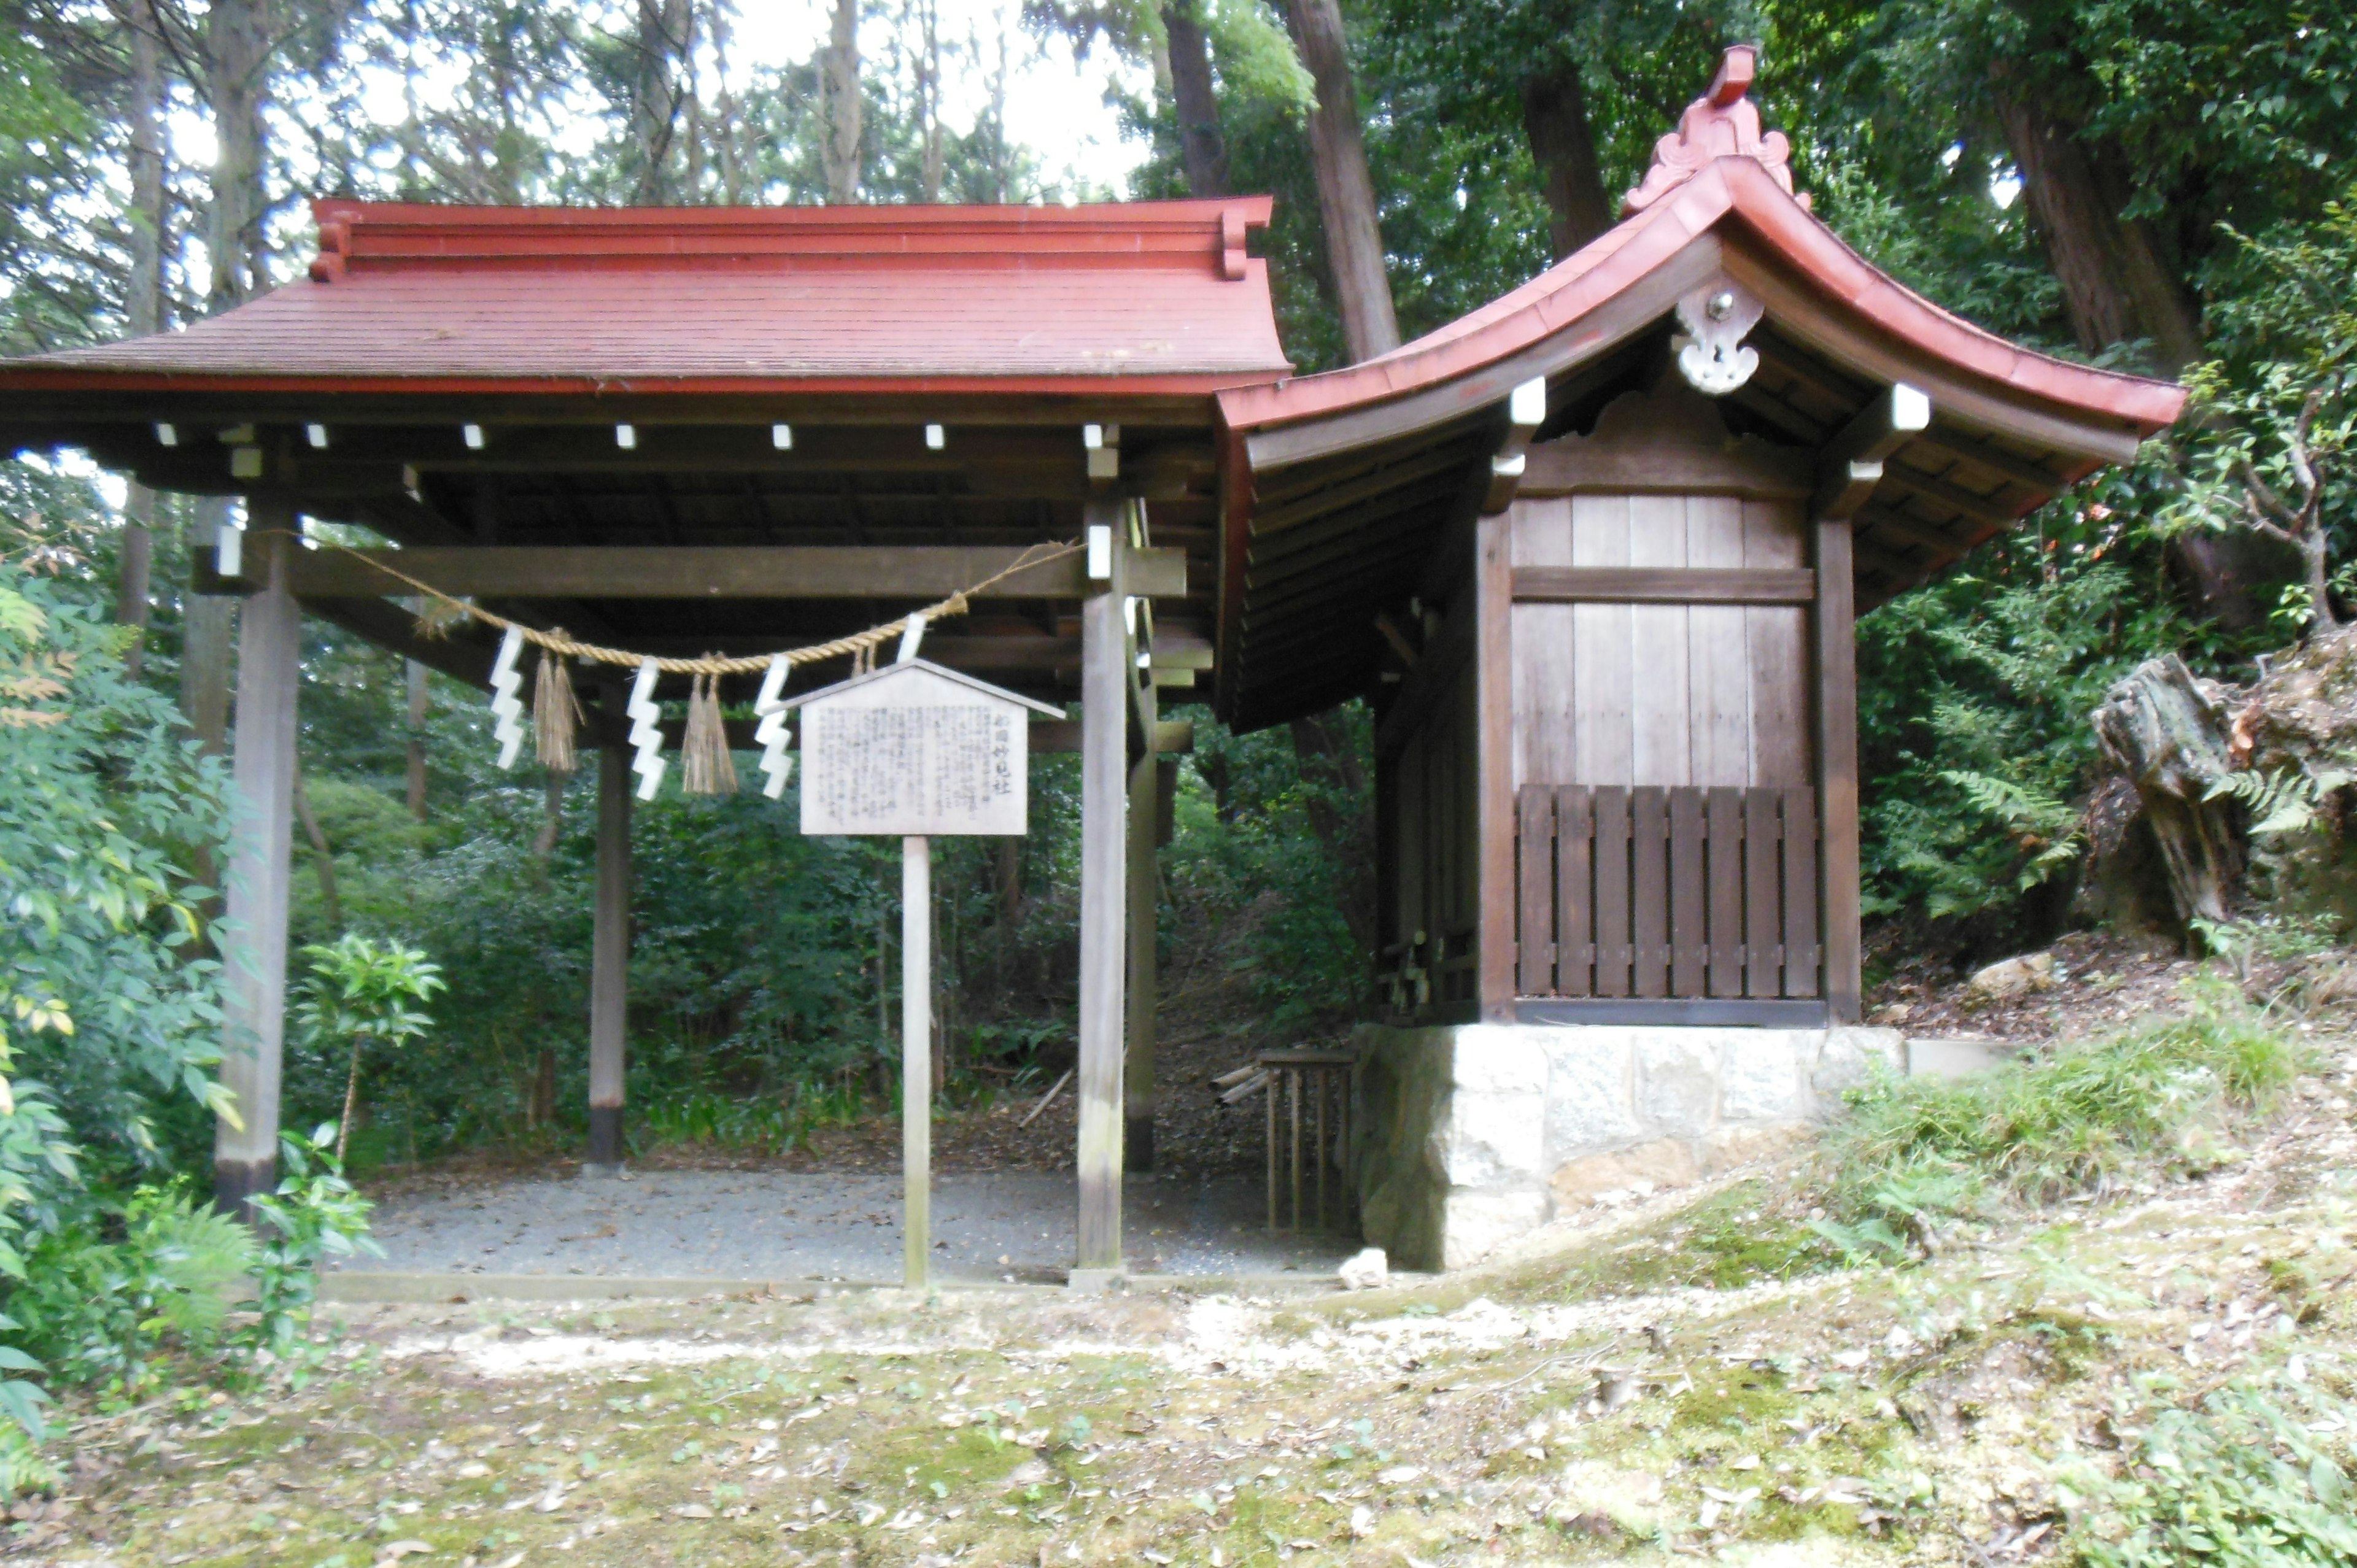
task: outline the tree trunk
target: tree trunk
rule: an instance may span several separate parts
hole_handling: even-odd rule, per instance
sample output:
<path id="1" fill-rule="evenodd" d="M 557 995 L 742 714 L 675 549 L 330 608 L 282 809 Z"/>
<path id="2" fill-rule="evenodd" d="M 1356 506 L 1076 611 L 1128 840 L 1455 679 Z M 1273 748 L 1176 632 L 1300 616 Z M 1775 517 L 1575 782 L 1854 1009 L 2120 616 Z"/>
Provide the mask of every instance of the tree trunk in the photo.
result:
<path id="1" fill-rule="evenodd" d="M 692 18 L 687 0 L 638 0 L 637 56 L 631 92 L 632 141 L 640 166 L 632 201 L 637 205 L 657 205 L 677 200 L 679 192 L 670 166 L 684 96 L 680 68 L 689 50 Z"/>
<path id="2" fill-rule="evenodd" d="M 1218 110 L 1208 39 L 1189 0 L 1164 5 L 1161 15 L 1168 41 L 1173 97 L 1189 194 L 1200 199 L 1231 195 L 1229 162 Z"/>
<path id="3" fill-rule="evenodd" d="M 2022 194 L 2062 293 L 2065 313 L 2082 349 L 2093 354 L 2137 337 L 2150 339 L 2158 367 L 2172 377 L 2202 352 L 2198 312 L 2181 280 L 2165 265 L 2143 220 L 2121 216 L 2129 194 L 2106 149 L 2084 137 L 2079 125 L 2040 90 L 2011 82 L 2001 70 L 1993 92 L 1997 118 L 2022 183 Z"/>
<path id="4" fill-rule="evenodd" d="M 270 0 L 214 0 L 208 17 L 205 43 L 206 87 L 214 123 L 217 147 L 206 236 L 210 265 L 207 299 L 209 312 L 218 314 L 253 296 L 267 281 L 264 103 L 267 91 L 271 27 Z M 225 596 L 185 596 L 181 682 L 183 708 L 196 737 L 208 753 L 219 755 L 225 749 L 236 602 Z M 203 500 L 193 511 L 191 546 L 210 547 L 230 513 L 226 499 Z"/>
<path id="5" fill-rule="evenodd" d="M 211 267 L 209 306 L 215 314 L 249 299 L 267 284 L 264 106 L 266 102 L 272 22 L 270 0 L 214 0 L 209 15 L 206 41 L 208 88 L 217 144 L 207 240 Z"/>
<path id="6" fill-rule="evenodd" d="M 414 820 L 421 823 L 428 820 L 427 792 L 426 746 L 423 731 L 428 716 L 428 692 L 425 665 L 413 660 L 404 661 L 409 736 L 406 745 L 406 781 L 407 807 Z M 422 606 L 422 600 L 413 600 L 413 605 Z"/>
<path id="7" fill-rule="evenodd" d="M 1613 209 L 1606 192 L 1578 67 L 1567 64 L 1551 74 L 1526 78 L 1521 85 L 1522 115 L 1526 137 L 1550 212 L 1550 234 L 1554 257 L 1560 262 L 1613 226 Z"/>
<path id="8" fill-rule="evenodd" d="M 557 1079 L 556 1054 L 553 1047 L 542 1046 L 537 1052 L 527 1112 L 528 1126 L 533 1128 L 552 1125 L 555 1119 Z"/>
<path id="9" fill-rule="evenodd" d="M 350 1132 L 357 1110 L 362 1041 L 362 1036 L 355 1033 L 350 1050 L 346 1093 L 339 1123 L 335 1152 L 335 1158 L 339 1169 L 345 1162 Z"/>
<path id="10" fill-rule="evenodd" d="M 166 188 L 162 113 L 165 98 L 159 25 L 153 0 L 131 0 L 119 17 L 128 32 L 131 71 L 127 113 L 131 253 L 125 301 L 125 324 L 134 338 L 153 334 L 161 327 L 163 231 L 166 223 Z M 128 648 L 125 666 L 135 678 L 142 670 L 145 632 L 149 621 L 156 493 L 135 481 L 127 486 L 116 620 L 142 633 Z"/>
<path id="11" fill-rule="evenodd" d="M 824 54 L 822 96 L 824 112 L 825 139 L 822 151 L 830 203 L 847 204 L 856 200 L 861 173 L 862 110 L 857 33 L 859 18 L 859 0 L 834 0 L 830 43 Z"/>
<path id="12" fill-rule="evenodd" d="M 1317 106 L 1310 113 L 1310 141 L 1329 271 L 1333 275 L 1346 343 L 1354 362 L 1372 359 L 1397 347 L 1400 342 L 1343 25 L 1337 0 L 1288 0 L 1288 15 L 1297 46 L 1316 86 Z"/>
<path id="13" fill-rule="evenodd" d="M 920 5 L 922 37 L 917 72 L 922 137 L 920 177 L 921 199 L 928 204 L 941 201 L 945 174 L 945 152 L 941 117 L 942 63 L 938 27 L 938 5 L 932 0 L 926 0 Z"/>
<path id="14" fill-rule="evenodd" d="M 322 901 L 323 916 L 331 931 L 340 931 L 343 926 L 335 866 L 331 848 L 308 800 L 299 762 L 294 772 L 292 803 L 298 821 L 312 849 Z"/>
<path id="15" fill-rule="evenodd" d="M 2224 715 L 2175 654 L 2148 661 L 2113 687 L 2092 721 L 2105 757 L 2135 786 L 2161 855 L 2180 920 L 2224 921 L 2244 863 L 2244 846 L 2233 801 L 2209 799 L 2210 789 L 2232 770 Z"/>

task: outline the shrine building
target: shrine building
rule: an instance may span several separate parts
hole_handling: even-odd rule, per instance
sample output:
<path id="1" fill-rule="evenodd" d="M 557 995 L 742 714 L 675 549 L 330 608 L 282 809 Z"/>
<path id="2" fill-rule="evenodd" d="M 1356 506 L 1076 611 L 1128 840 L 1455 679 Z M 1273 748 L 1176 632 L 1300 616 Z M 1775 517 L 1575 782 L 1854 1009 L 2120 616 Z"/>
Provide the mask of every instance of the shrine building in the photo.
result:
<path id="1" fill-rule="evenodd" d="M 0 362 L 0 451 L 74 449 L 159 491 L 242 498 L 245 522 L 205 555 L 196 589 L 241 600 L 232 764 L 241 812 L 228 879 L 230 1036 L 222 1073 L 242 1115 L 218 1133 L 217 1188 L 230 1201 L 267 1188 L 277 1143 L 300 617 L 310 613 L 468 683 L 489 685 L 493 634 L 424 635 L 398 572 L 525 623 L 656 655 L 750 654 L 825 640 L 962 591 L 1031 557 L 925 634 L 924 658 L 1080 715 L 1033 722 L 1030 749 L 1078 750 L 1082 772 L 1077 1272 L 1120 1270 L 1122 1173 L 1152 1160 L 1153 849 L 1189 703 L 1248 731 L 1363 699 L 1374 712 L 1381 936 L 1338 1177 L 1398 1266 L 1458 1266 L 1544 1223 L 1606 1171 L 1655 1163 L 1705 1171 L 1817 1114 L 1899 1042 L 1861 1026 L 1855 617 L 1929 578 L 2176 418 L 2180 388 L 2050 359 L 1977 329 L 1878 272 L 1814 216 L 1747 93 L 1755 57 L 1739 48 L 1660 146 L 1617 227 L 1507 296 L 1372 361 L 1297 378 L 1279 344 L 1265 262 L 1250 253 L 1268 198 L 1083 206 L 562 209 L 316 201 L 318 253 L 307 276 L 214 317 L 149 338 Z M 600 779 L 588 1162 L 620 1160 L 631 792 L 622 684 L 584 676 Z M 302 519 L 365 526 L 394 547 L 358 553 L 303 548 Z M 847 675 L 840 660 L 793 670 L 798 693 Z M 754 678 L 726 678 L 725 701 L 748 703 Z"/>

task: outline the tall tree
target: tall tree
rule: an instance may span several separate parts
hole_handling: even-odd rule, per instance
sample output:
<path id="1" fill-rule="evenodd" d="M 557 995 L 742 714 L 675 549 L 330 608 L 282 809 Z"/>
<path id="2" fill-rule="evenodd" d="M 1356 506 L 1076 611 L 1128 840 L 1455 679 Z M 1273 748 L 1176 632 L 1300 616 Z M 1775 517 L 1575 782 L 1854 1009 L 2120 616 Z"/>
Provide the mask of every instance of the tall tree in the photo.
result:
<path id="1" fill-rule="evenodd" d="M 630 99 L 632 147 L 639 167 L 632 200 L 634 205 L 668 204 L 681 199 L 681 183 L 673 172 L 674 150 L 692 96 L 684 78 L 693 45 L 694 11 L 690 0 L 638 0 L 636 46 Z"/>
<path id="2" fill-rule="evenodd" d="M 166 101 L 161 21 L 154 0 L 124 0 L 117 18 L 127 36 L 130 70 L 126 112 L 130 257 L 124 308 L 126 325 L 133 337 L 152 334 L 162 327 L 166 205 L 166 174 L 162 117 Z M 149 620 L 153 529 L 156 515 L 156 492 L 135 481 L 127 487 L 118 588 L 117 620 L 144 633 Z M 135 676 L 144 656 L 144 638 L 131 642 L 127 664 Z"/>
<path id="3" fill-rule="evenodd" d="M 2133 194 L 2127 172 L 2116 151 L 2064 106 L 2074 94 L 2034 79 L 2014 60 L 1994 62 L 1991 102 L 2022 186 L 2022 193 L 2061 290 L 2064 309 L 2080 348 L 2092 354 L 2139 338 L 2151 341 L 2156 366 L 2171 376 L 2201 355 L 2199 309 L 2182 275 L 2163 260 L 2146 220 L 2126 211 Z"/>
<path id="4" fill-rule="evenodd" d="M 828 200 L 838 205 L 856 200 L 861 178 L 862 109 L 858 38 L 860 9 L 858 0 L 834 0 L 829 45 L 824 54 L 822 85 L 824 117 L 823 165 Z"/>
<path id="5" fill-rule="evenodd" d="M 268 274 L 265 113 L 272 40 L 272 0 L 213 0 L 207 18 L 204 55 L 207 94 L 212 113 L 216 146 L 206 239 L 210 272 L 205 304 L 211 314 L 231 309 L 266 286 Z M 236 601 L 226 596 L 190 595 L 183 605 L 182 707 L 201 746 L 217 754 L 226 748 Z M 192 510 L 192 546 L 210 546 L 228 515 L 227 502 L 211 499 Z"/>
<path id="6" fill-rule="evenodd" d="M 1605 187 L 1581 71 L 1577 64 L 1564 63 L 1554 70 L 1523 77 L 1519 91 L 1523 129 L 1549 211 L 1551 248 L 1557 261 L 1568 256 L 1612 226 L 1616 216 Z"/>
<path id="7" fill-rule="evenodd" d="M 1167 39 L 1173 106 L 1178 122 L 1183 165 L 1190 194 L 1201 199 L 1231 194 L 1229 162 L 1215 90 L 1210 40 L 1197 14 L 1194 0 L 1174 0 L 1162 7 L 1161 16 Z"/>
<path id="8" fill-rule="evenodd" d="M 1299 54 L 1315 84 L 1316 102 L 1309 114 L 1310 140 L 1328 257 L 1346 344 L 1354 361 L 1371 359 L 1397 347 L 1400 341 L 1357 97 L 1338 0 L 1288 0 L 1288 17 Z"/>

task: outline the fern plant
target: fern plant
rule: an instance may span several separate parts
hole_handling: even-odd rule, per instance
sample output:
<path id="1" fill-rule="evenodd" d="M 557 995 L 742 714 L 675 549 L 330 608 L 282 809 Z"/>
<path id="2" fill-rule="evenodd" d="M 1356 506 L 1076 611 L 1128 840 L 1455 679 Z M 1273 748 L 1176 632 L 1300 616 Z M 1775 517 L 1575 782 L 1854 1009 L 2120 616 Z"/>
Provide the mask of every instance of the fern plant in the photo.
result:
<path id="1" fill-rule="evenodd" d="M 2296 834 L 2316 828 L 2324 800 L 2357 776 L 2340 768 L 2308 769 L 2288 768 L 2271 771 L 2249 770 L 2223 775 L 2207 791 L 2208 800 L 2232 799 L 2243 803 L 2251 824 L 2250 832 L 2256 837 Z"/>

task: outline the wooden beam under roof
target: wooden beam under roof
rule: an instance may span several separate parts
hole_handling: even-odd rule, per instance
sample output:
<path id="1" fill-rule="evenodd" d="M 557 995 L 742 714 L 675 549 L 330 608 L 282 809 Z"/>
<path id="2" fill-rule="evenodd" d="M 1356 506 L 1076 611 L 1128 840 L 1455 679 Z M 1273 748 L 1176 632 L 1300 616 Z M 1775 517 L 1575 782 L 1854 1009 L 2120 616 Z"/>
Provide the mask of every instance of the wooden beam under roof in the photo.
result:
<path id="1" fill-rule="evenodd" d="M 448 595 L 527 599 L 824 599 L 930 600 L 969 590 L 1021 558 L 1022 550 L 968 546 L 714 547 L 605 546 L 601 547 L 460 547 L 378 551 L 317 550 L 290 562 L 294 592 L 304 600 L 390 596 L 415 592 L 401 577 L 414 578 Z M 1078 551 L 1029 566 L 974 593 L 987 598 L 1081 598 L 1087 590 L 1084 557 Z M 1176 550 L 1144 550 L 1133 558 L 1134 591 L 1150 597 L 1183 597 L 1188 592 L 1186 553 Z"/>

